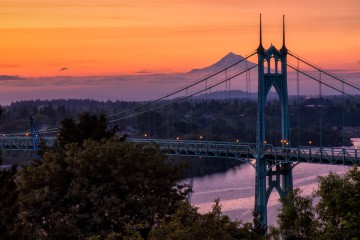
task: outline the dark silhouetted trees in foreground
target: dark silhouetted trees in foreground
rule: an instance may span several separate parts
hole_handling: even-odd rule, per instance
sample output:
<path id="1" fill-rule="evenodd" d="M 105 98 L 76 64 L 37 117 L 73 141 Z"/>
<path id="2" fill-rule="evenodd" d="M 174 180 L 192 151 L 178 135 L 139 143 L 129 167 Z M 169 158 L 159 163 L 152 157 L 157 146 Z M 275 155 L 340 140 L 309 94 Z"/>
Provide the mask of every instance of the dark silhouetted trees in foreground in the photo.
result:
<path id="1" fill-rule="evenodd" d="M 302 197 L 298 188 L 292 193 L 281 199 L 285 206 L 280 213 L 278 217 L 279 227 L 279 232 L 283 239 L 358 239 L 360 235 L 360 172 L 356 167 L 352 167 L 346 174 L 342 176 L 335 173 L 331 173 L 327 176 L 318 177 L 319 187 L 314 193 L 312 197 Z M 313 200 L 318 198 L 318 202 L 314 207 Z"/>
<path id="2" fill-rule="evenodd" d="M 107 119 L 101 116 L 87 114 L 80 117 L 78 123 L 71 119 L 64 120 L 56 146 L 52 148 L 43 148 L 41 153 L 42 159 L 29 166 L 0 172 L 0 239 L 86 239 L 90 240 L 141 239 L 262 239 L 350 239 L 360 235 L 359 229 L 360 221 L 360 172 L 354 167 L 344 176 L 332 174 L 326 177 L 319 177 L 319 188 L 314 195 L 320 199 L 314 208 L 312 198 L 300 196 L 300 191 L 296 190 L 281 200 L 285 206 L 279 215 L 279 228 L 269 228 L 268 233 L 259 223 L 259 219 L 255 218 L 253 223 L 243 223 L 239 221 L 232 221 L 226 216 L 222 215 L 219 200 L 215 201 L 212 212 L 201 214 L 184 200 L 189 191 L 188 186 L 178 184 L 182 176 L 182 167 L 165 157 L 156 145 L 130 143 L 116 138 L 112 130 L 107 129 Z"/>

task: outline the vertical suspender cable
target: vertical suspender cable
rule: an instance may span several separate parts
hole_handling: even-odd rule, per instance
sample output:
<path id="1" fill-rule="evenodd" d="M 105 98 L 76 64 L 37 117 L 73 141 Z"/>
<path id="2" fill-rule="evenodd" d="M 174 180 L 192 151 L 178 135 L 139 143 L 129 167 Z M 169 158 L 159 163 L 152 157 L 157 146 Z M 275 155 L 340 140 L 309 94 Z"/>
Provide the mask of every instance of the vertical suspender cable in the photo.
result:
<path id="1" fill-rule="evenodd" d="M 174 107 L 172 103 L 171 105 L 171 137 L 173 140 L 174 136 Z"/>
<path id="2" fill-rule="evenodd" d="M 250 71 L 246 71 L 246 102 L 247 100 L 250 104 L 250 78 L 249 80 L 250 76 Z M 251 131 L 252 125 L 250 122 L 249 125 L 247 133 L 247 142 L 251 142 Z M 248 68 L 248 61 L 245 61 L 245 66 L 247 70 Z"/>
<path id="3" fill-rule="evenodd" d="M 249 98 L 249 78 L 248 80 L 249 73 L 248 75 L 249 71 L 247 71 L 246 74 L 246 98 L 250 99 Z M 248 68 L 248 63 L 249 62 L 245 61 L 245 66 L 247 70 Z"/>
<path id="4" fill-rule="evenodd" d="M 152 114 L 153 118 L 153 135 L 155 138 L 156 134 L 156 112 L 155 111 L 151 112 L 154 114 Z"/>
<path id="5" fill-rule="evenodd" d="M 167 139 L 170 139 L 170 135 L 171 119 L 171 115 L 170 115 L 172 111 L 171 106 L 166 107 L 170 110 L 167 111 L 167 123 L 168 121 L 167 126 Z M 167 99 L 168 102 L 171 100 Z"/>
<path id="6" fill-rule="evenodd" d="M 231 80 L 229 80 L 228 83 L 228 97 L 229 105 L 230 107 L 232 102 L 233 104 L 233 101 L 231 101 Z M 231 139 L 230 136 L 231 134 L 232 136 L 231 132 L 232 132 L 230 128 L 230 126 L 229 124 L 229 129 L 228 140 Z M 229 119 L 231 124 L 232 120 L 231 122 L 232 119 L 232 114 Z"/>
<path id="7" fill-rule="evenodd" d="M 343 104 L 342 109 L 342 145 L 345 146 L 345 129 L 344 131 L 345 123 L 345 103 L 344 86 L 344 82 L 342 82 L 342 106 Z"/>
<path id="8" fill-rule="evenodd" d="M 322 77 L 321 72 L 320 70 L 319 81 L 319 99 L 320 103 L 319 105 L 320 109 L 319 110 L 320 118 L 320 122 L 319 126 L 320 128 L 320 148 L 324 147 L 323 146 L 323 107 L 322 90 Z"/>
<path id="9" fill-rule="evenodd" d="M 188 112 L 185 112 L 186 129 L 186 139 L 189 139 L 189 116 Z M 188 97 L 188 88 L 186 88 L 186 97 Z M 189 100 L 184 100 L 187 101 L 183 103 L 187 104 L 185 103 Z"/>
<path id="10" fill-rule="evenodd" d="M 149 112 L 147 113 L 148 119 L 148 135 L 149 137 L 153 137 L 151 131 L 151 112 Z"/>
<path id="11" fill-rule="evenodd" d="M 228 79 L 227 70 L 226 68 L 225 73 L 225 91 L 226 97 L 225 99 L 227 103 L 226 105 L 230 105 L 230 100 L 228 96 L 229 92 L 228 87 L 230 81 L 226 80 Z M 226 129 L 226 136 L 225 138 L 228 142 L 229 138 L 229 125 L 227 119 L 228 116 L 224 116 L 224 122 Z"/>
<path id="12" fill-rule="evenodd" d="M 209 120 L 208 104 L 208 89 L 207 91 L 208 86 L 208 82 L 206 81 L 208 81 L 206 78 L 205 85 L 206 90 L 205 107 L 205 123 L 206 135 L 206 139 L 209 140 L 210 140 L 209 131 L 209 122 L 208 118 Z"/>
<path id="13" fill-rule="evenodd" d="M 297 64 L 296 78 L 297 90 L 297 140 L 298 148 L 300 145 L 300 86 L 299 65 L 299 61 L 298 59 Z"/>

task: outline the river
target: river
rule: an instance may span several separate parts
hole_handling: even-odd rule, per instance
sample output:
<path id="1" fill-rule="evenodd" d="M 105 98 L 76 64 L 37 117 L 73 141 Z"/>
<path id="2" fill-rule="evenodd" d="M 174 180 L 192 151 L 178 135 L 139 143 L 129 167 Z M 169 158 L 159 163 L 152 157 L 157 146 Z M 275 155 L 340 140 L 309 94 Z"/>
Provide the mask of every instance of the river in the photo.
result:
<path id="1" fill-rule="evenodd" d="M 222 207 L 222 212 L 227 215 L 233 220 L 237 219 L 245 222 L 252 221 L 252 209 L 254 208 L 255 174 L 255 170 L 253 166 L 249 164 L 244 164 L 222 173 L 218 173 L 194 178 L 193 187 L 193 191 L 191 203 L 195 206 L 199 208 L 199 212 L 204 213 L 210 211 L 214 203 L 214 199 L 220 198 L 220 204 Z M 293 170 L 293 178 L 294 188 L 301 188 L 303 196 L 310 196 L 314 190 L 318 185 L 316 179 L 317 176 L 322 176 L 327 175 L 330 171 L 342 174 L 348 170 L 348 167 L 342 166 L 311 164 L 302 163 L 297 165 Z M 269 225 L 276 225 L 278 210 L 281 206 L 279 202 L 279 196 L 275 188 L 270 197 L 268 204 L 268 221 Z"/>

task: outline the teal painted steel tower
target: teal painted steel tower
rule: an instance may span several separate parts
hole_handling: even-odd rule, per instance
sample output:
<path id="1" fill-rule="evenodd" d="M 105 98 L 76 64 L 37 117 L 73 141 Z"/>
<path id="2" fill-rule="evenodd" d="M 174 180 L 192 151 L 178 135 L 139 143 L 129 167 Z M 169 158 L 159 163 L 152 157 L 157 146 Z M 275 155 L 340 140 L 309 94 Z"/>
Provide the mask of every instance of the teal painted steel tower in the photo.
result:
<path id="1" fill-rule="evenodd" d="M 271 45 L 268 49 L 264 49 L 262 42 L 262 31 L 261 14 L 260 17 L 260 42 L 257 50 L 258 58 L 258 98 L 257 121 L 256 156 L 255 196 L 255 208 L 262 220 L 263 225 L 267 226 L 267 202 L 272 191 L 275 187 L 281 197 L 293 189 L 292 172 L 292 167 L 291 163 L 279 163 L 275 161 L 267 160 L 264 150 L 265 144 L 265 108 L 267 96 L 272 86 L 279 96 L 281 107 L 281 112 L 282 144 L 284 149 L 291 146 L 290 139 L 289 112 L 288 105 L 287 76 L 287 55 L 288 51 L 285 45 L 285 19 L 283 15 L 283 44 L 280 50 Z"/>

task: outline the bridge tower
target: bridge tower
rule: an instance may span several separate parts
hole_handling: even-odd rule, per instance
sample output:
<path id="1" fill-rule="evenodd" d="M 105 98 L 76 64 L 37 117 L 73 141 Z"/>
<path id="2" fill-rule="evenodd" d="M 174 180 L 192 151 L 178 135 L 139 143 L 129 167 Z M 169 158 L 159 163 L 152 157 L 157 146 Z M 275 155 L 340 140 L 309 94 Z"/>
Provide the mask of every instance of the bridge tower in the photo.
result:
<path id="1" fill-rule="evenodd" d="M 287 79 L 287 49 L 285 45 L 285 19 L 283 15 L 283 44 L 280 50 L 271 45 L 268 49 L 264 49 L 262 42 L 262 33 L 261 14 L 260 17 L 260 42 L 257 50 L 258 58 L 258 105 L 257 112 L 256 161 L 255 192 L 255 208 L 261 219 L 263 225 L 267 226 L 267 202 L 274 187 L 277 190 L 280 196 L 284 196 L 287 191 L 291 191 L 293 187 L 292 180 L 292 168 L 291 163 L 277 164 L 273 162 L 267 161 L 265 151 L 265 111 L 266 99 L 271 87 L 274 87 L 279 97 L 281 106 L 281 112 L 282 144 L 284 148 L 290 147 L 290 136 L 289 115 L 288 102 Z"/>

